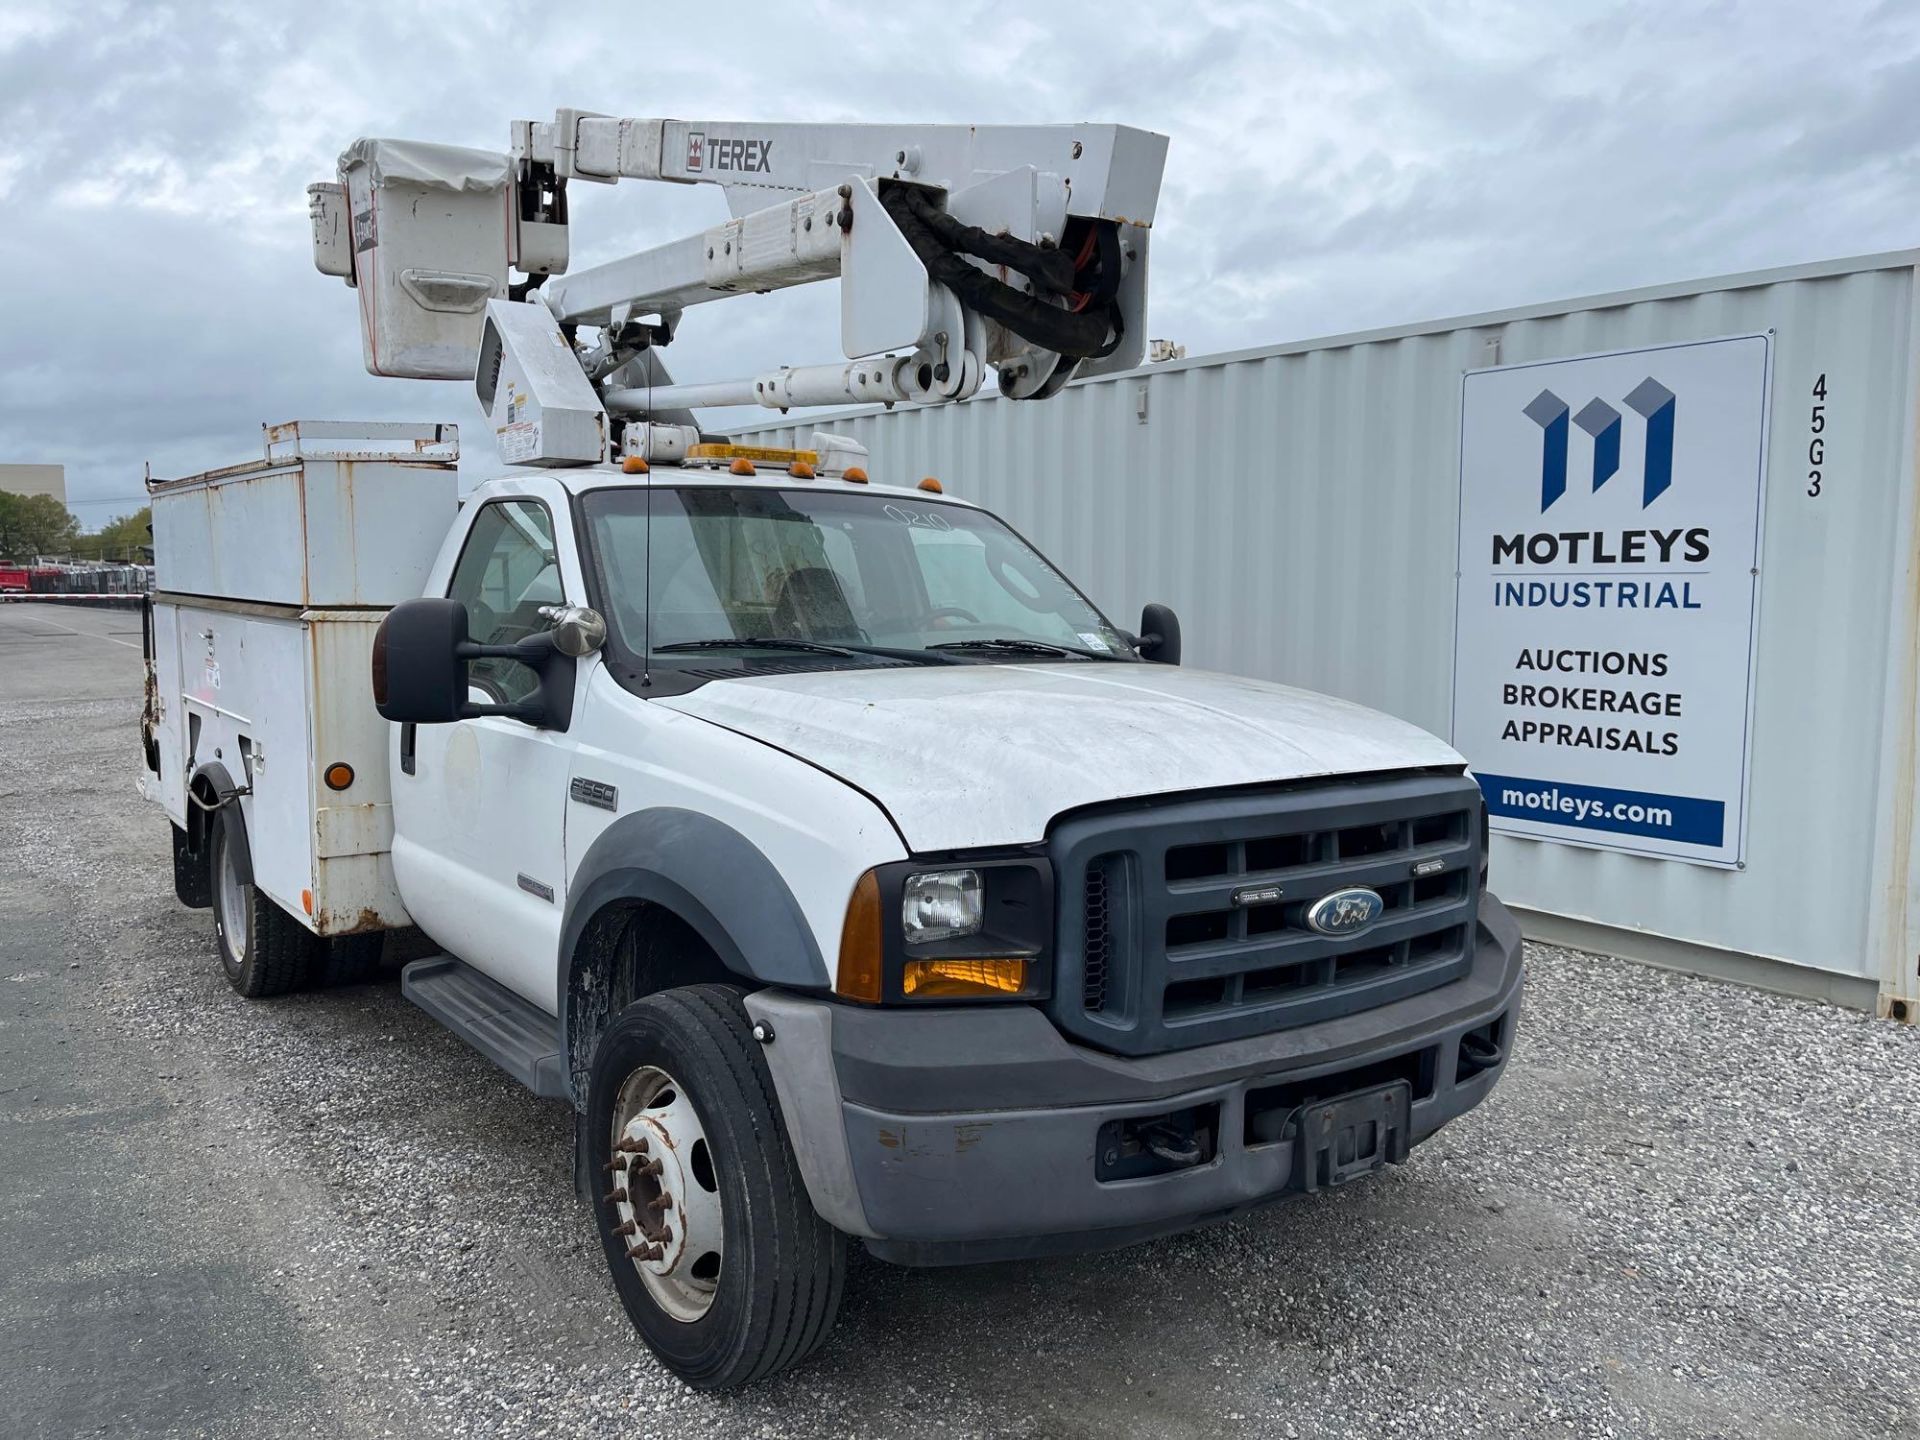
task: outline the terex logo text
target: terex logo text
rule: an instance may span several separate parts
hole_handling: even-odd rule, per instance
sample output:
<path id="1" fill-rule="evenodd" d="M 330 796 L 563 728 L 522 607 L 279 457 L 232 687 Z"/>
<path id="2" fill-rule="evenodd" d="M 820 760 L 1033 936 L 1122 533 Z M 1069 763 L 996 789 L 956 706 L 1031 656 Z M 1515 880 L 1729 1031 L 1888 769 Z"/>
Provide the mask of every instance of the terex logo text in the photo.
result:
<path id="1" fill-rule="evenodd" d="M 771 141 L 766 139 L 708 137 L 702 132 L 689 132 L 686 168 L 688 172 L 714 173 L 719 172 L 748 172 L 771 173 Z"/>

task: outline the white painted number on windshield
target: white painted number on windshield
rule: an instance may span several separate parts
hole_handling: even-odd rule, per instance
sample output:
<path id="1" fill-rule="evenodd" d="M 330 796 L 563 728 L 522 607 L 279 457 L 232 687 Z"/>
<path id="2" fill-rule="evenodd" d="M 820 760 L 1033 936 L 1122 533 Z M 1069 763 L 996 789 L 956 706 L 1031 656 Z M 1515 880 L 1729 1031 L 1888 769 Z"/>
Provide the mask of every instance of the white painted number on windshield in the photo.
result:
<path id="1" fill-rule="evenodd" d="M 883 507 L 883 512 L 899 523 L 911 526 L 946 531 L 952 528 L 949 522 L 936 511 L 916 511 L 890 503 Z"/>

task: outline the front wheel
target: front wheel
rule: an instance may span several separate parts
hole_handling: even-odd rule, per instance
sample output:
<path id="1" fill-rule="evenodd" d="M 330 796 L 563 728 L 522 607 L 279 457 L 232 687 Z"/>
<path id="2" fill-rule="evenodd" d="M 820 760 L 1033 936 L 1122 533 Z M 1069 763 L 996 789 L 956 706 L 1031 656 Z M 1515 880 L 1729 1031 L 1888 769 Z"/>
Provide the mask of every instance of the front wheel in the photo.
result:
<path id="1" fill-rule="evenodd" d="M 727 1389 L 764 1378 L 794 1365 L 816 1350 L 832 1326 L 845 1277 L 845 1240 L 813 1212 L 785 1131 L 769 1074 L 736 989 L 700 984 L 663 992 L 631 1005 L 615 1018 L 599 1041 L 590 1073 L 587 1114 L 589 1161 L 606 1186 L 594 1209 L 616 1288 L 636 1329 L 662 1362 L 697 1390 Z"/>

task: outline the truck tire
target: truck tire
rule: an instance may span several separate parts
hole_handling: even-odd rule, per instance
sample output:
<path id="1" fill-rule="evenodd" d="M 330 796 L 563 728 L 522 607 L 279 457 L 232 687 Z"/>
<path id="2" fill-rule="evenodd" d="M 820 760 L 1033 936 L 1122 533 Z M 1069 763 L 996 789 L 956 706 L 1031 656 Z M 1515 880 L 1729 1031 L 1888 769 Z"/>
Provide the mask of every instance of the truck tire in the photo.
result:
<path id="1" fill-rule="evenodd" d="M 833 1324 L 846 1275 L 845 1239 L 813 1211 L 793 1155 L 765 1060 L 752 1037 L 739 992 L 727 985 L 702 984 L 664 991 L 629 1006 L 613 1019 L 598 1042 L 588 1079 L 587 1156 L 595 1181 L 609 1177 L 593 1208 L 616 1289 L 638 1333 L 665 1365 L 696 1390 L 729 1389 L 787 1370 L 817 1349 Z"/>
<path id="2" fill-rule="evenodd" d="M 212 903 L 210 873 L 206 856 L 193 850 L 190 833 L 181 826 L 171 824 L 172 838 L 173 876 L 177 900 L 184 906 L 195 909 L 209 908 Z"/>
<path id="3" fill-rule="evenodd" d="M 315 951 L 315 937 L 242 874 L 251 872 L 239 859 L 246 844 L 243 824 L 236 809 L 226 806 L 213 819 L 208 869 L 217 951 L 227 980 L 243 997 L 260 998 L 286 993 L 300 987 L 309 977 Z"/>

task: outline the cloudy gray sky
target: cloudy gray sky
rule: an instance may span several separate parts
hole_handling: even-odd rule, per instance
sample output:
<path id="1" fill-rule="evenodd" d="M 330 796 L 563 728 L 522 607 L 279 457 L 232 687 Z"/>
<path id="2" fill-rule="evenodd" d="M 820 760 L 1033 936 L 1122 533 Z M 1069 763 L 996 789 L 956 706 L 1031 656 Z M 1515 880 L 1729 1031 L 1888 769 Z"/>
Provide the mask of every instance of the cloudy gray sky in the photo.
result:
<path id="1" fill-rule="evenodd" d="M 362 371 L 352 293 L 311 269 L 304 191 L 356 135 L 394 135 L 505 149 L 511 118 L 547 118 L 561 104 L 618 114 L 703 119 L 1135 123 L 1172 137 L 1156 235 L 1150 329 L 1199 353 L 1725 272 L 1920 244 L 1920 6 L 1910 3 L 1367 3 L 1363 0 L 1081 6 L 784 0 L 777 4 L 484 6 L 468 3 L 182 4 L 0 1 L 0 460 L 65 462 L 73 507 L 89 528 L 139 505 L 142 462 L 168 475 L 245 458 L 263 421 L 295 417 L 477 419 L 463 387 L 371 378 Z M 832 359 L 838 339 L 832 286 L 692 312 L 670 358 L 679 378 L 716 378 L 759 365 Z M 655 244 L 723 217 L 717 191 L 632 184 L 574 189 L 575 265 Z"/>

